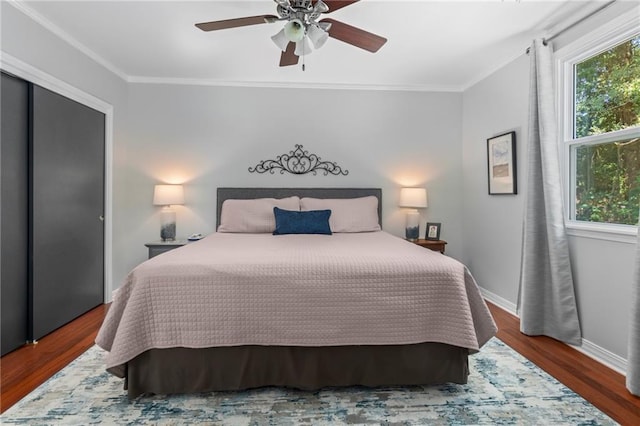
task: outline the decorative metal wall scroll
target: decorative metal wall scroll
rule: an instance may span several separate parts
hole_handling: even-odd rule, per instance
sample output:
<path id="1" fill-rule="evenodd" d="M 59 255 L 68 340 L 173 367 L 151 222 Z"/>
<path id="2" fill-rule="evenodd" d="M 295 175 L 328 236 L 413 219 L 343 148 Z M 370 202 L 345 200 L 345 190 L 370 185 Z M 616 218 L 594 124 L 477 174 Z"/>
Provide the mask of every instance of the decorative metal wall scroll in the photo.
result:
<path id="1" fill-rule="evenodd" d="M 319 169 L 323 172 L 325 176 L 329 174 L 336 175 L 348 175 L 348 170 L 344 170 L 334 162 L 326 161 L 321 161 L 321 158 L 315 154 L 309 154 L 309 152 L 303 149 L 303 145 L 296 144 L 295 149 L 289 152 L 289 154 L 284 154 L 277 156 L 275 160 L 262 160 L 254 167 L 249 167 L 249 172 L 265 173 L 267 171 L 273 175 L 277 169 L 280 173 L 303 174 L 312 173 L 316 175 Z"/>

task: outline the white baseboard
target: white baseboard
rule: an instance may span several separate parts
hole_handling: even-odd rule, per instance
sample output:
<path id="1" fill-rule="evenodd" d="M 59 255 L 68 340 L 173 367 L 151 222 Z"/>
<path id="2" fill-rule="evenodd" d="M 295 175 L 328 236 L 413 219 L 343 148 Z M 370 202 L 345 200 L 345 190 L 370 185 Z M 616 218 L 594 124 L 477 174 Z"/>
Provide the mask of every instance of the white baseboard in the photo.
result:
<path id="1" fill-rule="evenodd" d="M 481 292 L 485 299 L 496 305 L 504 310 L 516 316 L 518 316 L 516 312 L 518 307 L 513 303 L 502 297 L 483 288 L 480 288 Z"/>
<path id="2" fill-rule="evenodd" d="M 583 338 L 581 347 L 570 345 L 571 347 L 584 354 L 624 376 L 627 370 L 627 360 Z"/>
<path id="3" fill-rule="evenodd" d="M 571 347 L 619 373 L 625 376 L 627 368 L 627 361 L 626 359 L 603 348 L 586 339 L 582 339 L 582 346 L 576 346 L 570 345 Z M 494 304 L 504 310 L 518 317 L 516 304 L 515 304 L 504 298 L 483 288 L 480 288 L 481 292 L 486 300 Z"/>

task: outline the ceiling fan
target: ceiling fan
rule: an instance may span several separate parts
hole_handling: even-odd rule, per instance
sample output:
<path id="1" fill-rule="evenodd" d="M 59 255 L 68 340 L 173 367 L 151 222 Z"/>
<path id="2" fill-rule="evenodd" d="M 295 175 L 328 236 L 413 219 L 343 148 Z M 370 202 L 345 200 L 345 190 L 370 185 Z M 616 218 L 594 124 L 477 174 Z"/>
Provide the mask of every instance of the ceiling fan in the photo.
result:
<path id="1" fill-rule="evenodd" d="M 286 21 L 284 27 L 275 35 L 271 37 L 274 42 L 281 50 L 280 66 L 297 65 L 300 56 L 308 55 L 312 51 L 309 41 L 313 44 L 314 48 L 319 49 L 326 41 L 330 37 L 371 52 L 375 53 L 386 43 L 387 39 L 374 34 L 330 18 L 325 18 L 318 21 L 322 14 L 330 13 L 359 1 L 359 0 L 344 1 L 334 0 L 274 0 L 277 5 L 276 9 L 278 15 L 262 15 L 208 22 L 194 24 L 203 31 L 212 31 L 245 26 Z"/>

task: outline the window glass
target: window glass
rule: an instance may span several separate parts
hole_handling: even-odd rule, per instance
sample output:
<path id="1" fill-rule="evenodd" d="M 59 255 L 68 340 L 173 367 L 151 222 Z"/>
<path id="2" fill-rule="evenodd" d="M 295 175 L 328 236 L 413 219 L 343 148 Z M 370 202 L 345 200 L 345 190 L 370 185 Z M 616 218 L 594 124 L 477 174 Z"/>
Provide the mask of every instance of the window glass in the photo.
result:
<path id="1" fill-rule="evenodd" d="M 573 139 L 569 141 L 571 152 L 573 193 L 575 198 L 572 210 L 572 220 L 633 225 L 637 225 L 640 199 L 640 35 L 636 35 L 631 39 L 616 45 L 574 65 Z"/>
<path id="2" fill-rule="evenodd" d="M 640 137 L 621 141 L 594 145 L 580 145 L 574 146 L 576 166 L 575 183 L 575 219 L 581 221 L 625 224 L 632 225 L 637 224 L 640 204 Z"/>
<path id="3" fill-rule="evenodd" d="M 576 138 L 618 130 L 640 125 L 640 34 L 632 39 L 603 52 L 580 63 L 575 66 L 575 125 L 574 134 Z"/>

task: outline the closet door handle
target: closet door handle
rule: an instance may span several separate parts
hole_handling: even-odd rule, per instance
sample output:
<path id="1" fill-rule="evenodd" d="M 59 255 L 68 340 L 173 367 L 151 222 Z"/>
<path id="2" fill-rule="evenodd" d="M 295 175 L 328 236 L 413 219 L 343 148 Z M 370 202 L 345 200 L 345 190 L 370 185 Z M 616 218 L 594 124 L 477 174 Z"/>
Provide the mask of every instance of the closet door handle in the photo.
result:
<path id="1" fill-rule="evenodd" d="M 99 218 L 100 221 L 104 222 L 104 216 L 102 215 L 100 215 Z"/>

